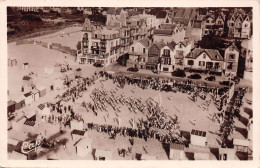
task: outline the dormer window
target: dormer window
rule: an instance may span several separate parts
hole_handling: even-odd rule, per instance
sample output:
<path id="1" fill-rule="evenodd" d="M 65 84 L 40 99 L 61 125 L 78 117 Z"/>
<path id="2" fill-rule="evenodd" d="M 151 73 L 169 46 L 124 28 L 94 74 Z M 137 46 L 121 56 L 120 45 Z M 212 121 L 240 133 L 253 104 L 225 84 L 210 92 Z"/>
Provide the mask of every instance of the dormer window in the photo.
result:
<path id="1" fill-rule="evenodd" d="M 206 59 L 206 54 L 203 54 L 203 59 Z"/>

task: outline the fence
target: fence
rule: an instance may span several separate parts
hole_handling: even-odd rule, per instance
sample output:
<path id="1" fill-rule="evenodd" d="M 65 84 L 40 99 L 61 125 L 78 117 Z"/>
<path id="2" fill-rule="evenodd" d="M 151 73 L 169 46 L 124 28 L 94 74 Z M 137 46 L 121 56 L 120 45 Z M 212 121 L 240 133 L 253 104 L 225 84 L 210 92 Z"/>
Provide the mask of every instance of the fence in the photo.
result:
<path id="1" fill-rule="evenodd" d="M 69 54 L 73 56 L 77 56 L 77 50 L 73 49 L 70 49 L 72 48 L 65 46 L 60 45 L 62 44 L 56 43 L 50 43 L 38 41 L 31 40 L 25 39 L 21 40 L 16 40 L 16 45 L 31 44 L 40 45 L 46 48 L 48 48 L 62 52 Z"/>

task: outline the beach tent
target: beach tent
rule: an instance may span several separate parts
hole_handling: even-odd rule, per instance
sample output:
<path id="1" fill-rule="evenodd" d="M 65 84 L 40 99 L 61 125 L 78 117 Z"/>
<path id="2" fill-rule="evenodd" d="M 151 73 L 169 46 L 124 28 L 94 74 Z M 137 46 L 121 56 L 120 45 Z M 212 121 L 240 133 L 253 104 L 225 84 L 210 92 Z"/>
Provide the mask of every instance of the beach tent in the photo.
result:
<path id="1" fill-rule="evenodd" d="M 170 160 L 183 160 L 185 156 L 184 149 L 184 145 L 180 144 L 172 143 L 170 145 L 170 151 L 169 156 Z"/>
<path id="2" fill-rule="evenodd" d="M 28 156 L 24 154 L 14 151 L 9 155 L 8 159 L 13 160 L 27 160 L 28 158 Z"/>
<path id="3" fill-rule="evenodd" d="M 24 85 L 29 86 L 30 86 L 34 83 L 33 82 L 32 78 L 28 76 L 24 76 L 23 79 L 23 81 Z"/>
<path id="4" fill-rule="evenodd" d="M 235 158 L 235 153 L 236 153 L 234 149 L 232 148 L 219 148 L 219 160 L 234 160 Z"/>
<path id="5" fill-rule="evenodd" d="M 82 130 L 75 130 L 75 129 L 71 131 L 71 136 L 73 141 L 76 142 L 80 140 L 81 138 L 88 137 L 88 136 L 87 132 L 86 132 Z"/>
<path id="6" fill-rule="evenodd" d="M 112 160 L 113 159 L 113 155 L 112 151 L 100 150 L 96 149 L 95 156 L 95 160 Z"/>
<path id="7" fill-rule="evenodd" d="M 7 102 L 7 109 L 8 113 L 11 112 L 11 113 L 15 112 L 15 102 L 11 100 Z"/>
<path id="8" fill-rule="evenodd" d="M 15 110 L 18 110 L 22 108 L 22 106 L 23 108 L 25 104 L 25 100 L 24 97 L 16 97 L 18 98 L 14 99 L 15 105 Z"/>
<path id="9" fill-rule="evenodd" d="M 70 122 L 70 126 L 71 130 L 75 130 L 73 129 L 79 130 L 83 130 L 84 128 L 84 122 L 83 121 L 71 120 Z"/>
<path id="10" fill-rule="evenodd" d="M 142 154 L 141 156 L 141 160 L 156 160 L 156 157 L 155 156 L 151 156 L 146 154 Z"/>
<path id="11" fill-rule="evenodd" d="M 29 63 L 23 63 L 22 66 L 22 70 L 26 70 L 29 69 Z"/>
<path id="12" fill-rule="evenodd" d="M 44 67 L 44 74 L 48 74 L 49 75 L 53 74 L 53 68 L 51 67 Z"/>
<path id="13" fill-rule="evenodd" d="M 40 96 L 40 94 L 39 90 L 35 89 L 31 91 L 32 97 L 33 95 L 33 100 L 36 101 L 38 101 Z"/>
<path id="14" fill-rule="evenodd" d="M 89 138 L 85 138 L 87 137 L 83 138 L 76 144 L 76 152 L 77 156 L 82 157 L 87 157 L 92 151 L 92 140 Z"/>
<path id="15" fill-rule="evenodd" d="M 45 104 L 41 104 L 39 105 L 38 106 L 38 114 L 41 116 L 49 116 L 50 114 L 50 108 L 48 108 Z"/>
<path id="16" fill-rule="evenodd" d="M 247 140 L 237 139 L 233 139 L 233 143 L 235 151 L 238 152 L 248 153 L 249 143 L 249 141 Z"/>
<path id="17" fill-rule="evenodd" d="M 39 92 L 39 96 L 42 97 L 46 95 L 47 91 L 46 87 L 42 86 L 41 86 L 37 88 Z"/>
<path id="18" fill-rule="evenodd" d="M 17 60 L 15 59 L 9 58 L 8 61 L 8 66 L 13 66 L 17 65 Z"/>
<path id="19" fill-rule="evenodd" d="M 207 153 L 194 153 L 194 159 L 197 160 L 209 160 L 209 154 Z"/>
<path id="20" fill-rule="evenodd" d="M 27 105 L 33 102 L 34 98 L 33 100 L 33 94 L 32 96 L 31 92 L 27 92 L 29 93 L 26 93 L 22 96 L 24 96 L 25 104 Z"/>
<path id="21" fill-rule="evenodd" d="M 193 145 L 204 146 L 206 145 L 206 141 L 207 137 L 206 138 L 207 133 L 203 131 L 196 130 L 192 130 L 191 133 L 191 144 Z"/>

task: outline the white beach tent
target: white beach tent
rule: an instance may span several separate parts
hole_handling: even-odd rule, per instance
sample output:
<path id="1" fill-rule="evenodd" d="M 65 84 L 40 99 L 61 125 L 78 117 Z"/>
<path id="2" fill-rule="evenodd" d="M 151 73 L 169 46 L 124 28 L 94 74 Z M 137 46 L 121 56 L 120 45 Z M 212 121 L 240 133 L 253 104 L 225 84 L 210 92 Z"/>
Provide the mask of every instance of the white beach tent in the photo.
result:
<path id="1" fill-rule="evenodd" d="M 27 105 L 33 102 L 34 99 L 32 94 L 33 93 L 30 92 L 26 93 L 23 95 L 25 100 L 25 104 Z"/>
<path id="2" fill-rule="evenodd" d="M 28 63 L 23 63 L 22 65 L 22 69 L 25 70 L 29 69 L 29 63 L 27 62 Z"/>
<path id="3" fill-rule="evenodd" d="M 32 93 L 33 99 L 34 101 L 38 101 L 40 97 L 40 94 L 39 90 L 35 89 L 33 90 L 31 90 L 31 95 Z"/>
<path id="4" fill-rule="evenodd" d="M 78 130 L 83 130 L 84 128 L 84 122 L 83 121 L 71 120 L 70 122 L 70 126 L 71 130 L 75 130 L 73 129 Z"/>
<path id="5" fill-rule="evenodd" d="M 75 145 L 76 147 L 76 152 L 77 156 L 82 157 L 87 157 L 92 151 L 92 139 L 84 137 L 85 138 L 83 138 Z"/>
<path id="6" fill-rule="evenodd" d="M 46 87 L 42 86 L 40 86 L 36 88 L 40 91 L 39 92 L 40 97 L 42 97 L 46 95 L 47 91 Z"/>

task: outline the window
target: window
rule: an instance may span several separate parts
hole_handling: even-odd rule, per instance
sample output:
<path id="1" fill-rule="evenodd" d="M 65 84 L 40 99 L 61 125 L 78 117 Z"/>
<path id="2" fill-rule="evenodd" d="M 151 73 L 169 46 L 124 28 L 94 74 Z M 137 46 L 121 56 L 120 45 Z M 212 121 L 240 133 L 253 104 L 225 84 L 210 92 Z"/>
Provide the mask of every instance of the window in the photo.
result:
<path id="1" fill-rule="evenodd" d="M 111 42 L 111 47 L 113 47 L 113 42 Z"/>
<path id="2" fill-rule="evenodd" d="M 249 25 L 245 24 L 244 27 L 247 27 Z"/>
<path id="3" fill-rule="evenodd" d="M 234 23 L 231 23 L 232 28 L 234 25 Z"/>
<path id="4" fill-rule="evenodd" d="M 170 56 L 170 50 L 168 49 L 164 49 L 163 51 L 163 55 L 166 56 Z"/>
<path id="5" fill-rule="evenodd" d="M 145 58 L 144 57 L 142 62 L 145 62 Z"/>
<path id="6" fill-rule="evenodd" d="M 97 38 L 97 34 L 95 34 L 95 38 Z"/>
<path id="7" fill-rule="evenodd" d="M 209 23 L 209 20 L 207 20 L 206 23 Z"/>
<path id="8" fill-rule="evenodd" d="M 199 61 L 199 66 L 205 66 L 205 61 Z"/>
<path id="9" fill-rule="evenodd" d="M 132 47 L 132 52 L 134 52 L 134 47 Z"/>
<path id="10" fill-rule="evenodd" d="M 228 70 L 232 70 L 233 63 L 232 62 L 228 62 L 227 67 Z"/>
<path id="11" fill-rule="evenodd" d="M 85 43 L 84 41 L 83 46 L 86 47 L 87 45 L 86 41 Z"/>
<path id="12" fill-rule="evenodd" d="M 235 59 L 235 55 L 234 54 L 230 54 L 229 57 L 229 59 Z"/>
<path id="13" fill-rule="evenodd" d="M 234 51 L 234 48 L 232 47 L 229 48 L 230 51 Z"/>
<path id="14" fill-rule="evenodd" d="M 144 55 L 146 51 L 144 47 L 143 50 Z"/>
<path id="15" fill-rule="evenodd" d="M 203 59 L 206 59 L 206 54 L 203 54 Z"/>
<path id="16" fill-rule="evenodd" d="M 116 46 L 118 46 L 118 41 L 116 41 Z"/>
<path id="17" fill-rule="evenodd" d="M 179 48 L 182 48 L 182 46 L 183 45 L 179 44 Z"/>
<path id="18" fill-rule="evenodd" d="M 169 68 L 163 67 L 163 71 L 169 71 Z"/>
<path id="19" fill-rule="evenodd" d="M 194 65 L 194 61 L 192 60 L 188 60 L 188 65 Z"/>
<path id="20" fill-rule="evenodd" d="M 220 21 L 218 21 L 218 24 L 221 25 L 223 23 Z"/>

